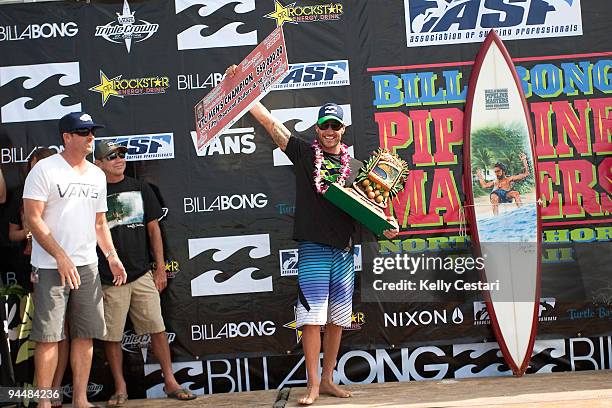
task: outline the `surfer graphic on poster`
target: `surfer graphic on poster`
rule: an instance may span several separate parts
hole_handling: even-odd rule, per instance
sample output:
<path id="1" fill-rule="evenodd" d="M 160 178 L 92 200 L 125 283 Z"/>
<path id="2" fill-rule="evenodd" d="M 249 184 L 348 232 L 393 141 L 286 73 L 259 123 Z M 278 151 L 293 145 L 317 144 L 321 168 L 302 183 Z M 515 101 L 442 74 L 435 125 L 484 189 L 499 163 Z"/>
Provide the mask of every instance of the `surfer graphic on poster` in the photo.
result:
<path id="1" fill-rule="evenodd" d="M 481 188 L 493 188 L 490 194 L 490 201 L 492 205 L 493 214 L 497 216 L 499 212 L 499 204 L 514 202 L 518 208 L 522 204 L 520 192 L 514 189 L 515 182 L 523 180 L 528 177 L 530 173 L 527 161 L 527 157 L 525 153 L 520 153 L 519 158 L 522 163 L 523 167 L 522 173 L 515 175 L 508 175 L 507 166 L 500 162 L 495 163 L 493 170 L 495 176 L 494 180 L 487 182 L 484 177 L 481 169 L 477 169 L 476 174 L 479 180 Z"/>

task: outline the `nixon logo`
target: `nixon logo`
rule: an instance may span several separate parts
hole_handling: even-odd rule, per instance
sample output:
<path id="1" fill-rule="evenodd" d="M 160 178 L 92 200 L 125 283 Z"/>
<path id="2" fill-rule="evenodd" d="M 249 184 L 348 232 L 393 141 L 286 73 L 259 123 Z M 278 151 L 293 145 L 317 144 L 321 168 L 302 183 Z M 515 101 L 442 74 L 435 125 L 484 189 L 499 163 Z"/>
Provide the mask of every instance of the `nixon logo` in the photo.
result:
<path id="1" fill-rule="evenodd" d="M 231 20 L 233 17 L 226 15 L 229 10 L 233 11 L 236 15 L 235 19 L 241 21 L 234 21 L 220 27 L 216 25 L 212 27 L 210 26 L 219 20 L 218 16 L 205 20 L 206 24 L 196 24 L 178 33 L 177 38 L 178 50 L 243 46 L 257 45 L 257 33 L 255 21 L 251 16 L 253 30 L 249 30 L 245 25 L 244 19 L 248 13 L 255 11 L 255 0 L 175 0 L 176 14 L 189 13 L 191 7 L 197 7 L 198 18 L 205 18 L 215 14 Z"/>
<path id="2" fill-rule="evenodd" d="M 58 119 L 68 113 L 81 110 L 81 103 L 75 103 L 68 105 L 64 105 L 66 97 L 71 101 L 75 100 L 67 93 L 76 94 L 77 89 L 72 87 L 80 82 L 79 62 L 67 62 L 65 63 L 55 63 L 0 67 L 0 88 L 7 86 L 2 92 L 3 96 L 0 100 L 3 104 L 0 109 L 0 114 L 2 123 L 26 122 Z M 16 82 L 13 89 L 6 85 L 20 78 L 23 89 L 19 90 Z M 8 103 L 4 103 L 6 96 L 16 98 Z"/>
<path id="3" fill-rule="evenodd" d="M 270 245 L 270 238 L 268 234 L 250 235 L 188 239 L 188 247 L 190 260 L 208 251 L 212 262 L 217 263 L 216 267 L 222 267 L 226 268 L 230 265 L 243 264 L 251 264 L 254 260 L 263 258 L 271 254 Z M 218 279 L 229 274 L 217 269 L 207 270 L 197 277 L 191 280 L 191 290 L 192 296 L 208 296 L 247 293 L 268 292 L 273 291 L 272 276 L 257 279 L 252 275 L 261 269 L 249 265 L 222 281 Z M 198 260 L 197 264 L 202 266 L 202 260 Z M 231 262 L 225 261 L 232 258 Z"/>

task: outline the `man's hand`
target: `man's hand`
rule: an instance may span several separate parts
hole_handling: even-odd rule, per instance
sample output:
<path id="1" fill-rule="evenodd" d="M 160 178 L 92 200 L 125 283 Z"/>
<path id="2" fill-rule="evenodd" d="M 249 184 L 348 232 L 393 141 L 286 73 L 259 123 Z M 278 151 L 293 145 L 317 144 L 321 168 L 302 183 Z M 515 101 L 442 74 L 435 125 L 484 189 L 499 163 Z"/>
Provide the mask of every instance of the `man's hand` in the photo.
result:
<path id="1" fill-rule="evenodd" d="M 110 269 L 113 276 L 113 283 L 115 286 L 119 286 L 127 282 L 127 274 L 123 265 L 116 253 L 114 253 L 107 259 L 109 264 Z"/>
<path id="2" fill-rule="evenodd" d="M 527 160 L 527 158 L 526 154 L 522 152 L 522 153 L 519 154 L 519 158 L 524 164 Z"/>
<path id="3" fill-rule="evenodd" d="M 394 226 L 394 228 L 392 229 L 387 230 L 383 231 L 383 235 L 388 239 L 392 239 L 396 237 L 398 235 L 399 231 L 399 227 L 395 218 L 391 216 L 387 216 L 387 220 L 391 222 Z"/>
<path id="4" fill-rule="evenodd" d="M 237 65 L 233 64 L 226 69 L 225 74 L 227 77 L 232 78 L 235 74 L 237 67 Z"/>
<path id="5" fill-rule="evenodd" d="M 67 281 L 70 289 L 78 289 L 81 282 L 80 280 L 80 276 L 76 267 L 72 261 L 68 256 L 64 256 L 57 259 L 57 266 L 60 277 L 61 282 L 61 286 L 64 287 Z"/>
<path id="6" fill-rule="evenodd" d="M 165 269 L 165 262 L 160 263 L 162 264 L 158 264 L 154 272 L 153 271 L 153 276 L 156 288 L 160 293 L 166 288 L 167 284 L 167 277 Z"/>

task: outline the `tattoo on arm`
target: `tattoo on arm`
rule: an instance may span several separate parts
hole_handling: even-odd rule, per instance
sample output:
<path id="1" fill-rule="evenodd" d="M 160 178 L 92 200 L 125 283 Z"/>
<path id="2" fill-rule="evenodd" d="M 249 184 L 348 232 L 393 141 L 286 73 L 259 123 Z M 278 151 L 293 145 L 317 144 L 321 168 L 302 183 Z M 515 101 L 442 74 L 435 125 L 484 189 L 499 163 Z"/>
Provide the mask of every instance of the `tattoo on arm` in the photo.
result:
<path id="1" fill-rule="evenodd" d="M 286 148 L 289 138 L 291 135 L 290 131 L 282 124 L 274 122 L 269 133 L 276 144 L 284 151 Z"/>

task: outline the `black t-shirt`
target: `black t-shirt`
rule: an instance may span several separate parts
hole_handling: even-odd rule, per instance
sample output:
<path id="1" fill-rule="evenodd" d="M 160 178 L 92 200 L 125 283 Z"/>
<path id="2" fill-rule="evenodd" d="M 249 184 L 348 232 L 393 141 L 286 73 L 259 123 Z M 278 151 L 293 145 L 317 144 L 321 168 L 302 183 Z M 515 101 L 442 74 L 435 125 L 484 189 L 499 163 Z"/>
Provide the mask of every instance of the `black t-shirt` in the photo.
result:
<path id="1" fill-rule="evenodd" d="M 351 238 L 355 230 L 355 222 L 353 218 L 330 202 L 317 192 L 314 183 L 314 150 L 310 144 L 296 137 L 290 136 L 285 152 L 294 165 L 296 181 L 296 207 L 293 239 L 298 240 L 305 240 L 324 244 L 343 249 L 351 245 Z M 332 155 L 324 152 L 324 162 L 321 168 L 324 176 L 338 175 L 341 166 L 340 155 Z M 354 181 L 361 164 L 358 160 L 351 159 L 350 167 L 351 172 L 345 183 L 347 186 Z"/>
<path id="2" fill-rule="evenodd" d="M 132 282 L 150 270 L 150 257 L 148 236 L 146 224 L 162 216 L 162 210 L 157 198 L 148 183 L 126 176 L 123 180 L 117 183 L 107 183 L 107 207 L 106 218 L 110 229 L 114 245 L 127 273 L 127 282 Z M 100 276 L 103 283 L 112 284 L 113 277 L 107 262 L 98 247 L 99 266 Z"/>

